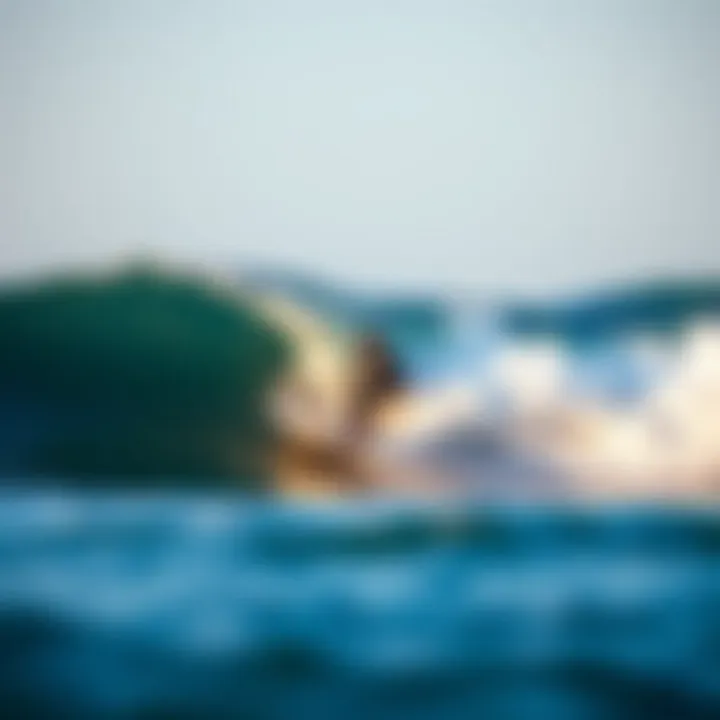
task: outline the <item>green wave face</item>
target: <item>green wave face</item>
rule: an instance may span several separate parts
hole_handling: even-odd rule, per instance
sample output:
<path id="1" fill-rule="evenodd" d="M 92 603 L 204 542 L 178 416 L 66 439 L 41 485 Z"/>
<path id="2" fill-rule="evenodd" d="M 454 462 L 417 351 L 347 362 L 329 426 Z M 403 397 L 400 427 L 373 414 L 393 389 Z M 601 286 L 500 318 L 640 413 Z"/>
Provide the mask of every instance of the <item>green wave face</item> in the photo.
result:
<path id="1" fill-rule="evenodd" d="M 275 435 L 266 414 L 266 395 L 273 382 L 289 363 L 292 347 L 284 332 L 268 323 L 250 300 L 235 292 L 221 291 L 207 281 L 152 272 L 129 272 L 101 279 L 69 278 L 0 292 L 0 405 L 15 427 L 28 426 L 0 451 L 0 469 L 47 475 L 104 478 L 137 478 L 144 483 L 150 478 L 209 478 L 251 486 L 259 482 Z"/>

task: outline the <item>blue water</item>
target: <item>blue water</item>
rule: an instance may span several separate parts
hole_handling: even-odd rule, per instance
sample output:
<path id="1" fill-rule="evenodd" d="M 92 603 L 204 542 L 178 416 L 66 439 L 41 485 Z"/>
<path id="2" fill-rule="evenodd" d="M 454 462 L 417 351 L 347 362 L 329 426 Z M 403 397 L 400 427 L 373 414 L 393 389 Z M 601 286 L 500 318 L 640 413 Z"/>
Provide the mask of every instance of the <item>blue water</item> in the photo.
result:
<path id="1" fill-rule="evenodd" d="M 0 645 L 3 663 L 0 703 L 3 718 L 312 718 L 316 719 L 495 718 L 720 718 L 720 509 L 655 507 L 547 507 L 398 504 L 385 500 L 307 505 L 212 496 L 15 495 L 0 498 Z"/>

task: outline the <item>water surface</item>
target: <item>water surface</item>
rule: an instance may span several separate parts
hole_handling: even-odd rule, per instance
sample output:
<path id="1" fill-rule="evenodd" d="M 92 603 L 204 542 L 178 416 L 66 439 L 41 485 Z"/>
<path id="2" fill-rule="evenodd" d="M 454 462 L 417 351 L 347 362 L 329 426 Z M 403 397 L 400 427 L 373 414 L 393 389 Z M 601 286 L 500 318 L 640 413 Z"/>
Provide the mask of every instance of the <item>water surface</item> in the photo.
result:
<path id="1" fill-rule="evenodd" d="M 620 507 L 421 504 L 386 500 L 305 505 L 214 496 L 137 496 L 5 493 L 0 502 L 0 637 L 4 666 L 0 697 L 7 717 L 132 718 L 329 718 L 713 718 L 720 714 L 720 510 L 697 507 L 640 506 Z"/>

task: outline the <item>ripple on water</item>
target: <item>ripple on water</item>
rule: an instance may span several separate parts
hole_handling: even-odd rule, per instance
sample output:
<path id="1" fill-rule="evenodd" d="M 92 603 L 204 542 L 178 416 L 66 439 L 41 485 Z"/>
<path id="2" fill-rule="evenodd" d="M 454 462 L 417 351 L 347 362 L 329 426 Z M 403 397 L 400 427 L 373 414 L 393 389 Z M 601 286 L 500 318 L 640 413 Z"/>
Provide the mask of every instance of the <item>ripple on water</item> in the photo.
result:
<path id="1" fill-rule="evenodd" d="M 215 498 L 39 497 L 15 495 L 0 499 L 0 645 L 8 671 L 0 691 L 4 706 L 38 714 L 61 705 L 74 717 L 293 717 L 303 708 L 315 717 L 518 717 L 569 717 L 616 717 L 618 712 L 678 711 L 674 717 L 711 717 L 720 710 L 720 516 L 716 510 L 661 507 L 590 508 L 446 507 L 397 503 L 340 503 L 317 507 Z"/>

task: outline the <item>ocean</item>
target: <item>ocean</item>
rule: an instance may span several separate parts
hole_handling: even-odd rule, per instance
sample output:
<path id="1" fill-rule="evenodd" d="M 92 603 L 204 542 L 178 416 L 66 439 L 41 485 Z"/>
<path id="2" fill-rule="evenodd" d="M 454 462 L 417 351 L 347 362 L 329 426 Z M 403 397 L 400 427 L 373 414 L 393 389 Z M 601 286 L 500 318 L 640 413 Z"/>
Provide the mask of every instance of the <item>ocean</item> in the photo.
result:
<path id="1" fill-rule="evenodd" d="M 226 495 L 142 495 L 7 491 L 0 500 L 0 650 L 3 670 L 0 697 L 3 718 L 168 718 L 463 719 L 718 718 L 720 710 L 720 509 L 699 506 L 471 504 L 367 499 L 308 504 L 286 501 L 254 501 Z"/>
<path id="2" fill-rule="evenodd" d="M 0 715 L 1 719 L 140 720 L 282 720 L 308 717 L 314 720 L 639 720 L 714 720 L 720 717 L 720 504 L 709 502 L 592 502 L 552 495 L 533 465 L 515 497 L 507 490 L 521 473 L 517 458 L 498 456 L 468 435 L 438 435 L 445 463 L 455 453 L 468 489 L 488 485 L 487 468 L 499 467 L 497 493 L 460 492 L 427 500 L 379 496 L 310 502 L 278 498 L 254 499 L 231 492 L 168 490 L 149 492 L 37 489 L 31 479 L 15 476 L 0 493 Z M 410 383 L 420 390 L 460 380 L 473 393 L 506 339 L 492 330 L 437 338 L 410 333 L 403 354 Z M 560 391 L 609 399 L 612 409 L 645 394 L 661 372 L 622 343 L 603 342 L 572 356 L 571 383 Z M 491 394 L 490 415 L 501 424 L 508 418 L 501 398 Z M 512 376 L 508 385 L 516 391 L 524 378 Z"/>

